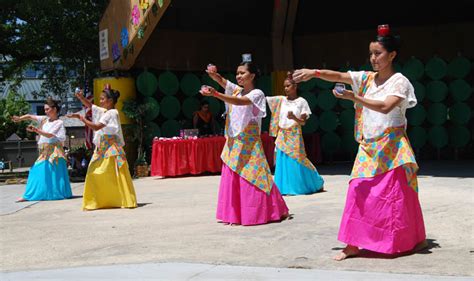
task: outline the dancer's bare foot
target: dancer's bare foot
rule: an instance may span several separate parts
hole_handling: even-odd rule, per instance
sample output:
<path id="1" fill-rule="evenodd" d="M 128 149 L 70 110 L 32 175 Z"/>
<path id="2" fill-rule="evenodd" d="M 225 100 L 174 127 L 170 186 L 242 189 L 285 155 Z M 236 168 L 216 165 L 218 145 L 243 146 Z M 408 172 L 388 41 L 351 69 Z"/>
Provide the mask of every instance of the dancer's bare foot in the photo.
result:
<path id="1" fill-rule="evenodd" d="M 413 249 L 412 251 L 414 252 L 418 252 L 422 250 L 423 250 L 429 246 L 427 241 L 426 239 L 416 245 Z"/>
<path id="2" fill-rule="evenodd" d="M 359 253 L 359 248 L 355 246 L 349 245 L 348 245 L 337 255 L 333 258 L 333 259 L 337 261 L 341 261 L 349 257 L 353 256 L 357 256 Z"/>
<path id="3" fill-rule="evenodd" d="M 16 203 L 28 201 L 22 197 L 19 198 L 15 201 Z"/>

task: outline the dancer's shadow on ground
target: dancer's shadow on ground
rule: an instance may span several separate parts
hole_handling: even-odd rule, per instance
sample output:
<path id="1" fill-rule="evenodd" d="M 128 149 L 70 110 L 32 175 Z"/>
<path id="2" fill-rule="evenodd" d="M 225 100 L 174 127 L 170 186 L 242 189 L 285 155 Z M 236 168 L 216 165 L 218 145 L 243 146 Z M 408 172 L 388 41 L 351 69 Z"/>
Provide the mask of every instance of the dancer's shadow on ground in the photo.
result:
<path id="1" fill-rule="evenodd" d="M 151 204 L 153 203 L 137 203 L 137 208 L 144 207 Z"/>
<path id="2" fill-rule="evenodd" d="M 361 249 L 359 254 L 355 257 L 348 257 L 351 258 L 359 258 L 382 259 L 393 259 L 406 256 L 410 256 L 416 254 L 430 254 L 432 253 L 432 249 L 437 248 L 441 248 L 441 246 L 437 243 L 435 239 L 426 239 L 426 240 L 428 244 L 424 249 L 414 252 L 413 251 L 409 251 L 404 253 L 396 254 L 385 254 L 379 253 L 364 249 Z M 335 247 L 331 249 L 341 251 L 345 248 L 342 247 Z"/>

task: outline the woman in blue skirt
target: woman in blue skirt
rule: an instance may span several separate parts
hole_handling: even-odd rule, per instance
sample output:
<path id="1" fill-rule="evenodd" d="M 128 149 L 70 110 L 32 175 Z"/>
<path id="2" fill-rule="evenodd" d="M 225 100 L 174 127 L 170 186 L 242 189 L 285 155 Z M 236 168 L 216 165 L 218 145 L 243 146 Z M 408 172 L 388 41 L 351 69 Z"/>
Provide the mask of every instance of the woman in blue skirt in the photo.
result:
<path id="1" fill-rule="evenodd" d="M 308 103 L 305 99 L 297 95 L 297 85 L 291 77 L 292 73 L 289 73 L 284 82 L 284 88 L 286 96 L 279 96 L 267 97 L 267 101 L 272 113 L 270 128 L 270 135 L 277 137 L 275 142 L 276 150 L 276 163 L 274 179 L 276 185 L 280 190 L 281 194 L 286 195 L 290 195 L 311 194 L 322 190 L 324 181 L 306 155 L 302 134 L 301 126 L 305 124 L 311 113 Z"/>
<path id="2" fill-rule="evenodd" d="M 36 121 L 39 125 L 36 127 L 31 125 L 27 127 L 27 130 L 39 134 L 38 142 L 39 156 L 34 164 L 30 169 L 25 192 L 22 197 L 17 200 L 17 202 L 29 201 L 52 200 L 59 200 L 73 197 L 72 194 L 67 167 L 67 163 L 63 148 L 63 143 L 66 137 L 66 131 L 62 120 L 59 120 L 58 115 L 60 108 L 58 103 L 52 99 L 48 99 L 45 103 L 44 108 L 46 116 L 40 116 L 27 114 L 22 116 L 13 116 L 12 121 L 17 122 L 28 120 Z"/>

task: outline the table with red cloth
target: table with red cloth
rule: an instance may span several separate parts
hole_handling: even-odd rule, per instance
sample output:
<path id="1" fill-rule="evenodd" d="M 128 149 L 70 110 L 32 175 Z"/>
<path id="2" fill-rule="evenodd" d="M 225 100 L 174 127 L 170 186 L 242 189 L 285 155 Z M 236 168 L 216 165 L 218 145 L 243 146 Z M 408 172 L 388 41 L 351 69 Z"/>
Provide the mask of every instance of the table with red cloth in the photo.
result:
<path id="1" fill-rule="evenodd" d="M 222 163 L 220 156 L 226 140 L 222 135 L 216 137 L 212 137 L 192 139 L 176 139 L 154 140 L 152 145 L 151 166 L 151 175 L 164 177 L 175 176 L 190 174 L 194 175 L 201 174 L 206 172 L 217 173 L 221 171 Z M 319 147 L 319 135 L 315 136 L 305 136 L 305 144 L 309 159 L 316 163 L 320 163 L 321 155 Z M 261 136 L 264 152 L 270 167 L 274 167 L 274 148 L 275 150 L 274 138 L 270 136 L 266 133 L 262 133 Z"/>

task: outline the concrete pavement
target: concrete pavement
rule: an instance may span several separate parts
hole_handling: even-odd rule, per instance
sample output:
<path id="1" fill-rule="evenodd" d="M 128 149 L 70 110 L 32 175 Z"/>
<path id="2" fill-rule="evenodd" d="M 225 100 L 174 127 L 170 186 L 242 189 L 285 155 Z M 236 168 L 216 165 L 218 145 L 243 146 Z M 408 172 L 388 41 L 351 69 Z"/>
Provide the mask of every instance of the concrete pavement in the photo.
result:
<path id="1" fill-rule="evenodd" d="M 220 265 L 243 266 L 247 269 L 229 267 L 225 280 L 269 280 L 257 270 L 273 268 L 273 272 L 285 272 L 291 269 L 305 269 L 300 272 L 327 273 L 331 276 L 347 276 L 353 280 L 365 280 L 361 274 L 388 274 L 382 278 L 389 278 L 395 274 L 425 278 L 441 276 L 473 277 L 474 237 L 473 233 L 474 195 L 474 162 L 452 162 L 422 163 L 419 180 L 421 201 L 430 248 L 420 253 L 398 257 L 387 256 L 365 251 L 359 257 L 336 263 L 331 259 L 344 245 L 336 240 L 345 197 L 350 163 L 318 167 L 326 182 L 326 192 L 305 196 L 284 197 L 294 218 L 283 222 L 251 227 L 227 226 L 215 222 L 215 213 L 219 176 L 208 176 L 158 179 L 149 177 L 134 181 L 140 207 L 133 210 L 112 209 L 87 212 L 81 211 L 82 185 L 74 184 L 73 194 L 80 197 L 69 200 L 39 202 L 24 209 L 7 212 L 0 216 L 0 261 L 2 276 L 10 278 L 27 278 L 32 271 L 42 271 L 34 274 L 60 274 L 74 270 L 117 272 L 130 270 L 131 274 L 143 266 L 158 276 L 170 265 L 177 264 L 177 268 L 198 267 L 197 272 L 201 272 L 200 265 L 220 270 Z M 0 205 L 8 205 L 6 193 L 12 193 L 16 187 L 17 193 L 8 196 L 15 199 L 23 192 L 24 186 L 11 187 L 0 186 Z M 262 278 L 252 279 L 238 273 L 247 270 Z M 172 280 L 193 280 L 188 275 L 181 277 L 177 271 Z M 129 277 L 123 272 L 123 278 Z"/>

